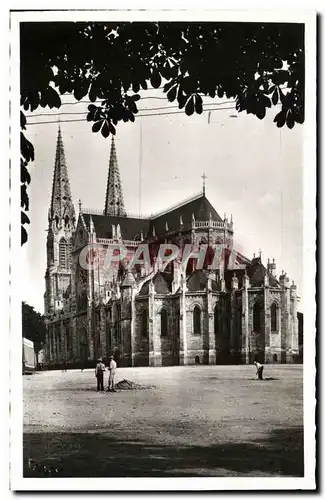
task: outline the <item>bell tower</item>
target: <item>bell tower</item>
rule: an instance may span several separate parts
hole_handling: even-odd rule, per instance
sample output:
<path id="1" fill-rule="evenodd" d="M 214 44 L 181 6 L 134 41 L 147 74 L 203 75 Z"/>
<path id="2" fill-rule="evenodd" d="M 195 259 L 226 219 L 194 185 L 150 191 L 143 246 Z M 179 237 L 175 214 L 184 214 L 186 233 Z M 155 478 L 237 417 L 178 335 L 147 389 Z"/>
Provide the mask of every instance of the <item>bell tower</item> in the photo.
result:
<path id="1" fill-rule="evenodd" d="M 118 164 L 114 138 L 112 138 L 110 156 L 109 165 L 109 169 L 107 185 L 106 198 L 105 202 L 104 215 L 117 216 L 126 216 L 126 213 L 124 205 L 123 195 L 119 169 Z"/>
<path id="2" fill-rule="evenodd" d="M 76 220 L 75 211 L 72 200 L 64 149 L 61 130 L 59 125 L 57 140 L 51 200 L 48 215 L 47 258 L 47 267 L 45 276 L 46 286 L 46 290 L 44 298 L 45 302 L 45 313 L 54 313 L 62 309 L 64 300 L 69 295 L 71 278 L 72 256 L 71 257 L 72 245 L 72 236 L 75 229 Z"/>

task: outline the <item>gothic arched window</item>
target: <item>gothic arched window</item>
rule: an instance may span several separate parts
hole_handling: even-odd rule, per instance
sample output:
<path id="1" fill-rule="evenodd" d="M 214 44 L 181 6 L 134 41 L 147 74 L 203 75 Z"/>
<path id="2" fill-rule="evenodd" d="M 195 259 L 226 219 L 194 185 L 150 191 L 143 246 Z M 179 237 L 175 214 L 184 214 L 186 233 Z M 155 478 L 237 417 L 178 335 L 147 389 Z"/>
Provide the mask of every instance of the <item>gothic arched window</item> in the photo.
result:
<path id="1" fill-rule="evenodd" d="M 59 266 L 62 268 L 67 268 L 68 266 L 67 243 L 65 239 L 63 238 L 62 237 L 59 243 Z"/>
<path id="2" fill-rule="evenodd" d="M 201 310 L 199 306 L 195 306 L 194 310 L 193 311 L 193 333 L 196 334 L 200 335 L 201 333 Z"/>
<path id="3" fill-rule="evenodd" d="M 217 334 L 219 333 L 219 309 L 217 303 L 214 309 L 214 333 Z"/>
<path id="4" fill-rule="evenodd" d="M 197 259 L 190 257 L 187 262 L 186 273 L 187 276 L 191 275 L 196 269 Z"/>
<path id="5" fill-rule="evenodd" d="M 121 305 L 119 304 L 117 304 L 116 309 L 117 318 L 116 325 L 117 339 L 117 343 L 120 344 L 121 340 Z"/>
<path id="6" fill-rule="evenodd" d="M 141 316 L 141 333 L 143 337 L 147 337 L 148 335 L 148 313 L 147 309 L 144 309 Z"/>
<path id="7" fill-rule="evenodd" d="M 277 304 L 274 302 L 271 307 L 271 331 L 273 332 L 277 331 Z"/>
<path id="8" fill-rule="evenodd" d="M 261 329 L 261 323 L 260 319 L 261 307 L 259 303 L 257 301 L 254 305 L 253 310 L 253 329 L 255 333 L 259 333 Z"/>
<path id="9" fill-rule="evenodd" d="M 180 332 L 180 312 L 179 308 L 176 312 L 175 323 L 175 333 L 177 337 L 179 336 Z"/>
<path id="10" fill-rule="evenodd" d="M 166 337 L 168 333 L 168 318 L 167 311 L 164 309 L 162 309 L 161 312 L 161 335 L 162 337 Z"/>

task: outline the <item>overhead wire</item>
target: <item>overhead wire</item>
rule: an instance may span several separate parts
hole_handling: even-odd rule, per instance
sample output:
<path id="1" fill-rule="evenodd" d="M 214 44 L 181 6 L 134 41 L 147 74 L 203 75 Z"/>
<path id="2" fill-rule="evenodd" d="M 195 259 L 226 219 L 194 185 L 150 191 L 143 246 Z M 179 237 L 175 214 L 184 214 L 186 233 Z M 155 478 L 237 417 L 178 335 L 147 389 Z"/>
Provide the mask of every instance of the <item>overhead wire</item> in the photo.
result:
<path id="1" fill-rule="evenodd" d="M 77 115 L 86 114 L 89 112 L 87 111 L 82 111 L 78 112 L 74 112 L 52 113 L 46 113 L 32 114 L 26 115 L 25 114 L 26 118 L 31 118 L 47 116 L 52 116 L 73 115 Z M 178 105 L 173 105 L 171 106 L 164 106 L 160 107 L 160 106 L 153 108 L 148 108 L 139 110 L 140 112 L 145 111 L 153 111 L 169 109 L 180 109 Z M 204 106 L 223 106 L 221 105 L 235 103 L 235 100 L 230 100 L 228 101 L 224 101 L 221 103 L 204 103 Z"/>
<path id="2" fill-rule="evenodd" d="M 135 114 L 135 117 L 140 117 L 159 116 L 172 115 L 181 114 L 185 114 L 185 110 L 182 110 L 173 112 L 154 113 L 150 113 L 146 114 L 140 113 Z M 50 121 L 43 121 L 31 122 L 27 122 L 27 125 L 51 124 L 55 124 L 58 122 L 54 120 Z M 217 108 L 207 109 L 203 109 L 203 112 L 216 111 L 228 110 L 233 109 L 234 111 L 235 107 L 233 106 L 228 106 L 230 107 Z M 81 119 L 64 120 L 60 120 L 61 123 L 76 122 L 86 122 L 85 118 L 81 118 Z"/>
<path id="3" fill-rule="evenodd" d="M 77 100 L 73 102 L 63 102 L 62 101 L 61 106 L 73 105 L 77 105 L 81 103 L 95 104 L 99 104 L 101 102 L 106 99 L 102 98 L 104 99 L 98 99 L 95 102 L 90 100 L 84 99 L 82 99 L 78 101 Z M 166 101 L 168 97 L 164 96 L 141 96 L 141 101 L 153 99 L 151 100 L 162 100 Z M 73 97 L 73 93 L 67 93 L 62 95 L 62 97 L 69 96 Z M 235 100 L 230 100 L 232 101 L 226 101 L 223 103 L 220 103 L 220 105 L 224 104 L 224 103 L 235 102 Z M 283 90 L 287 88 L 286 86 L 280 86 L 280 89 Z M 157 89 L 147 89 L 150 90 L 157 90 L 162 89 L 165 87 L 160 87 Z M 203 95 L 205 94 L 198 94 L 202 97 L 210 97 L 205 95 Z M 215 103 L 210 103 L 213 104 Z M 35 116 L 37 115 L 32 115 Z"/>

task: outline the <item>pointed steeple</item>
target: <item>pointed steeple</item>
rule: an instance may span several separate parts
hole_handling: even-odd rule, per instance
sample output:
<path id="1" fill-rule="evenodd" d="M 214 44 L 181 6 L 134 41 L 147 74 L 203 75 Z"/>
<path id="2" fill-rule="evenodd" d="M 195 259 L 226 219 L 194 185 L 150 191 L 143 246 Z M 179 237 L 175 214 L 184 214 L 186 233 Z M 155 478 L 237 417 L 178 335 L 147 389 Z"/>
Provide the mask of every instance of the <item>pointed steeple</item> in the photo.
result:
<path id="1" fill-rule="evenodd" d="M 114 138 L 112 138 L 110 156 L 109 165 L 109 169 L 107 185 L 106 198 L 105 202 L 104 215 L 119 216 L 125 216 L 126 214 L 124 204 L 122 188 L 115 146 Z"/>
<path id="2" fill-rule="evenodd" d="M 60 126 L 59 125 L 57 141 L 55 161 L 53 181 L 51 203 L 49 211 L 49 220 L 50 226 L 54 222 L 56 227 L 64 227 L 75 223 L 75 209 L 72 201 L 70 185 L 68 175 Z"/>

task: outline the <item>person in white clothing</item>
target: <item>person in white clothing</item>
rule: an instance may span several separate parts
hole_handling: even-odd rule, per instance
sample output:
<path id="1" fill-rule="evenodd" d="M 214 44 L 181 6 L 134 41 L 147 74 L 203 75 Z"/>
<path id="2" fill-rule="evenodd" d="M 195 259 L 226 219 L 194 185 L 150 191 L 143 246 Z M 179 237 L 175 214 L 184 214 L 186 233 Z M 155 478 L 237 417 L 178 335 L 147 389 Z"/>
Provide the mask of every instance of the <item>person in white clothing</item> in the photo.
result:
<path id="1" fill-rule="evenodd" d="M 264 366 L 258 362 L 256 361 L 254 361 L 255 367 L 256 365 L 257 372 L 257 376 L 259 380 L 263 380 L 263 370 Z"/>
<path id="2" fill-rule="evenodd" d="M 109 359 L 109 372 L 108 391 L 111 392 L 116 392 L 114 386 L 114 381 L 117 365 L 116 361 L 114 360 L 113 356 L 110 356 Z"/>

